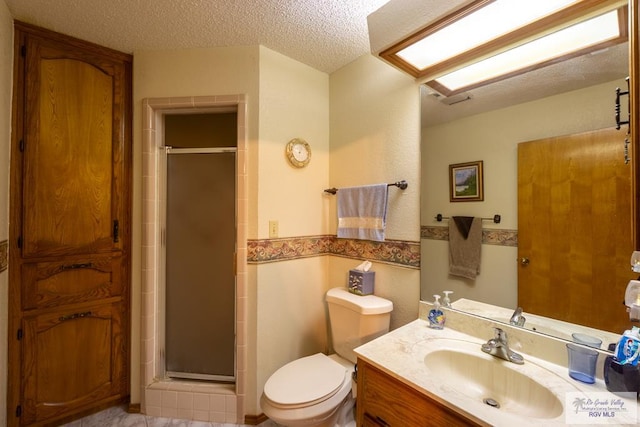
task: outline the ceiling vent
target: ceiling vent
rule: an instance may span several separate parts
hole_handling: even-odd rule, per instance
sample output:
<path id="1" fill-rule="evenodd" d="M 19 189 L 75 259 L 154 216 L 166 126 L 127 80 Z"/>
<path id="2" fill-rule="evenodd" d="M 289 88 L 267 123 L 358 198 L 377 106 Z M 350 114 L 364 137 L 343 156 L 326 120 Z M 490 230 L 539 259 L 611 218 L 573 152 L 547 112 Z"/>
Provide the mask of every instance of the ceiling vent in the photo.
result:
<path id="1" fill-rule="evenodd" d="M 446 97 L 436 92 L 430 94 L 435 97 L 440 102 L 447 105 L 452 105 L 467 101 L 472 99 L 473 97 L 470 93 L 466 92 L 457 94 L 452 96 Z"/>

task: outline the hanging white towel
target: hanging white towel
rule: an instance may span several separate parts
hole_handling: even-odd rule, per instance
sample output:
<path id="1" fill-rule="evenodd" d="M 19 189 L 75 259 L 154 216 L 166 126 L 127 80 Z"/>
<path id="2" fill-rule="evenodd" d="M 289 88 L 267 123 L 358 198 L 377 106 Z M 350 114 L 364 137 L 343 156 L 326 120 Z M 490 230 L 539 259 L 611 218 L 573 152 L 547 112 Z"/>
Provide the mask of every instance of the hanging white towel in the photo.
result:
<path id="1" fill-rule="evenodd" d="M 337 237 L 377 241 L 385 241 L 385 235 L 387 204 L 388 187 L 386 183 L 356 187 L 341 188 L 337 194 L 337 202 L 338 222 Z"/>

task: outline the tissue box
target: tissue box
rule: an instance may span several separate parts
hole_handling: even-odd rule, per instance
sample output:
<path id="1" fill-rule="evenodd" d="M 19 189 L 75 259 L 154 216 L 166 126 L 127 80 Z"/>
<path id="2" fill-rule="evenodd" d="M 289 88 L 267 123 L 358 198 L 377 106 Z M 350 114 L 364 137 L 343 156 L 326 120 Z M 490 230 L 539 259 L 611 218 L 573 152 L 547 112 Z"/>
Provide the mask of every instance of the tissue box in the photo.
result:
<path id="1" fill-rule="evenodd" d="M 349 292 L 359 295 L 366 295 L 373 294 L 374 292 L 375 272 L 371 271 L 366 272 L 357 270 L 349 270 L 348 288 Z"/>

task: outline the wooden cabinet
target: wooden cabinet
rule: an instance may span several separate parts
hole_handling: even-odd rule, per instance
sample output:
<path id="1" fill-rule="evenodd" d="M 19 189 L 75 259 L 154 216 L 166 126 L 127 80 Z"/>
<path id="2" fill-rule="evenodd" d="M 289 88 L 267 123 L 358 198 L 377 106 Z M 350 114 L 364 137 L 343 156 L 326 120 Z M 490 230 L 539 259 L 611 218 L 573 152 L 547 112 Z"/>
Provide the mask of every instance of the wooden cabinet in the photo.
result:
<path id="1" fill-rule="evenodd" d="M 11 170 L 9 325 L 9 358 L 8 421 L 9 426 L 52 424 L 126 399 L 129 393 L 130 303 L 131 131 L 131 56 L 21 23 L 15 23 L 14 112 Z"/>
<path id="2" fill-rule="evenodd" d="M 395 426 L 399 427 L 442 426 L 479 426 L 473 421 L 468 419 L 394 378 L 359 358 L 358 362 L 357 411 L 357 426 L 364 427 Z"/>
<path id="3" fill-rule="evenodd" d="M 71 408 L 82 408 L 120 394 L 128 388 L 126 383 L 127 373 L 122 371 L 127 364 L 122 364 L 120 351 L 124 346 L 123 338 L 127 335 L 123 329 L 126 314 L 122 304 L 115 299 L 112 303 L 106 303 L 62 308 L 53 312 L 35 313 L 26 316 L 23 320 L 24 329 L 23 340 L 26 350 L 23 355 L 24 393 L 22 406 L 25 425 L 38 421 L 52 419 L 62 415 L 67 415 Z"/>

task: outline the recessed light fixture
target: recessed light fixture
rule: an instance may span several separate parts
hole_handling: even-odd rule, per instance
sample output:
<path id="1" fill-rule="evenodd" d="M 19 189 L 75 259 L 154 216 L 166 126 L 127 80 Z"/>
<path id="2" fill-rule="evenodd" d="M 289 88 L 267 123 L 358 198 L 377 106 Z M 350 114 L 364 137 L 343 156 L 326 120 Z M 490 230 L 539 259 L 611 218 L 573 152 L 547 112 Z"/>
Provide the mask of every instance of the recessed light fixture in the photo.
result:
<path id="1" fill-rule="evenodd" d="M 533 1 L 493 0 L 476 0 L 413 34 L 381 53 L 381 57 L 447 96 L 566 59 L 581 55 L 627 41 L 627 3 L 623 0 L 555 0 Z"/>
<path id="2" fill-rule="evenodd" d="M 497 0 L 495 1 L 473 3 L 471 7 L 464 10 L 459 18 L 455 15 L 448 24 L 418 41 L 397 52 L 397 56 L 419 69 L 424 69 L 451 57 L 455 56 L 533 22 L 576 1 L 574 0 L 515 1 L 511 0 Z"/>
<path id="3" fill-rule="evenodd" d="M 511 75 L 518 70 L 528 70 L 535 66 L 539 66 L 555 59 L 563 57 L 567 59 L 586 50 L 617 39 L 621 36 L 618 24 L 618 11 L 612 11 L 524 44 L 435 79 L 434 82 L 450 93 L 476 85 L 481 82 L 492 81 L 498 77 Z"/>

